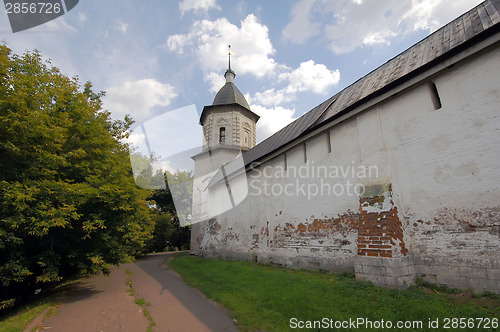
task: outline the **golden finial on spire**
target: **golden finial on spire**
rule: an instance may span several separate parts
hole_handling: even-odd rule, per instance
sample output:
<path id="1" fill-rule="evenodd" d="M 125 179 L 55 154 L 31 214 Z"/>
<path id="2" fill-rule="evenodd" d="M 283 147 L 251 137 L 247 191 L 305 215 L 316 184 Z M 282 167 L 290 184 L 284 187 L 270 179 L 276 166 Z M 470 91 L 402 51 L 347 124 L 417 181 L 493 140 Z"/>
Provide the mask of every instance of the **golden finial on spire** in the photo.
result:
<path id="1" fill-rule="evenodd" d="M 228 82 L 232 83 L 234 78 L 236 75 L 232 69 L 231 68 L 231 47 L 232 46 L 228 45 L 228 52 L 229 64 L 228 68 L 225 73 L 224 76 L 226 78 L 226 82 Z"/>

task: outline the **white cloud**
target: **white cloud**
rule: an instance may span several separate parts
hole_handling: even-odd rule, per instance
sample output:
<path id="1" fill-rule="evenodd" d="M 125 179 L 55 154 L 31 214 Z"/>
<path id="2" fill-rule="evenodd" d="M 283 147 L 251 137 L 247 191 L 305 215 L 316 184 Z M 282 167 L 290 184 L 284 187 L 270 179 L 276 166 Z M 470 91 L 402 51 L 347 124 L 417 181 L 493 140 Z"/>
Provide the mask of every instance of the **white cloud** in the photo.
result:
<path id="1" fill-rule="evenodd" d="M 86 22 L 87 21 L 87 17 L 85 13 L 80 11 L 79 13 L 78 11 L 77 18 L 80 24 L 82 24 Z"/>
<path id="2" fill-rule="evenodd" d="M 257 123 L 257 136 L 258 142 L 262 141 L 270 136 L 287 125 L 296 119 L 293 117 L 295 110 L 291 109 L 284 108 L 279 106 L 272 108 L 268 108 L 258 105 L 251 105 L 251 110 L 261 117 Z"/>
<path id="3" fill-rule="evenodd" d="M 175 168 L 172 164 L 172 162 L 168 160 L 161 160 L 153 165 L 153 171 L 156 172 L 157 170 L 168 171 L 168 172 L 173 174 L 177 172 L 175 171 L 185 171 L 187 170 Z"/>
<path id="4" fill-rule="evenodd" d="M 362 43 L 366 45 L 370 45 L 383 44 L 390 45 L 389 39 L 396 36 L 397 34 L 389 30 L 381 30 L 383 31 L 372 32 L 365 36 L 363 40 L 362 39 Z"/>
<path id="5" fill-rule="evenodd" d="M 291 20 L 283 30 L 282 32 L 283 38 L 297 44 L 301 44 L 311 37 L 320 34 L 320 23 L 315 22 L 311 22 L 311 10 L 316 0 L 301 0 L 292 7 L 291 14 Z"/>
<path id="6" fill-rule="evenodd" d="M 295 99 L 294 95 L 285 94 L 285 89 L 283 89 L 276 91 L 274 87 L 266 90 L 262 92 L 258 92 L 252 97 L 246 99 L 250 102 L 255 101 L 266 106 L 276 106 L 285 102 L 287 102 Z"/>
<path id="7" fill-rule="evenodd" d="M 180 34 L 176 35 L 170 35 L 167 41 L 166 48 L 171 51 L 179 54 L 183 54 L 184 52 L 184 48 L 193 44 L 192 40 L 191 40 L 189 35 L 184 35 Z"/>
<path id="8" fill-rule="evenodd" d="M 257 137 L 259 142 L 265 139 L 281 129 L 297 118 L 293 117 L 296 110 L 282 107 L 277 105 L 296 99 L 296 94 L 300 92 L 309 91 L 318 94 L 328 93 L 328 89 L 338 83 L 340 79 L 340 74 L 338 70 L 329 70 L 324 64 L 316 64 L 313 60 L 309 60 L 300 64 L 298 68 L 294 70 L 284 67 L 281 68 L 286 71 L 279 75 L 279 81 L 286 82 L 286 86 L 278 91 L 274 88 L 268 89 L 262 92 L 258 92 L 251 96 L 245 96 L 250 103 L 252 111 L 261 117 L 257 124 Z"/>
<path id="9" fill-rule="evenodd" d="M 219 73 L 213 72 L 209 72 L 211 73 L 206 74 L 204 78 L 204 81 L 209 82 L 210 86 L 210 90 L 208 90 L 212 93 L 217 93 L 225 83 L 225 78 Z"/>
<path id="10" fill-rule="evenodd" d="M 131 82 L 126 82 L 120 86 L 114 86 L 107 89 L 107 94 L 103 101 L 104 103 L 104 108 L 108 109 L 115 116 L 122 116 L 129 113 L 137 122 L 143 120 L 150 116 L 152 108 L 156 106 L 168 106 L 173 98 L 177 96 L 172 86 L 168 84 L 163 84 L 153 79 L 144 79 Z"/>
<path id="11" fill-rule="evenodd" d="M 340 78 L 340 74 L 339 70 L 330 70 L 323 64 L 317 64 L 312 60 L 301 63 L 297 69 L 293 70 L 286 68 L 285 72 L 278 75 L 278 80 L 287 84 L 284 88 L 277 90 L 274 88 L 268 89 L 262 92 L 258 92 L 249 100 L 257 102 L 265 106 L 275 106 L 287 102 L 295 100 L 297 92 L 302 92 L 309 91 L 318 94 L 324 94 L 328 92 L 330 88 L 338 84 Z"/>
<path id="12" fill-rule="evenodd" d="M 317 64 L 312 60 L 301 63 L 297 69 L 289 73 L 284 73 L 279 75 L 279 79 L 281 80 L 285 79 L 289 81 L 289 85 L 286 89 L 287 92 L 292 93 L 307 91 L 311 91 L 318 94 L 322 94 L 326 92 L 328 88 L 337 84 L 340 79 L 340 74 L 339 70 L 330 71 L 324 64 Z"/>
<path id="13" fill-rule="evenodd" d="M 326 5 L 329 11 L 335 14 L 335 22 L 325 26 L 325 32 L 326 38 L 330 40 L 330 47 L 333 52 L 337 54 L 348 53 L 363 45 L 390 44 L 390 38 L 395 37 L 399 33 L 403 33 L 402 28 L 408 24 L 400 20 L 412 7 L 412 3 L 408 1 L 390 0 L 380 0 L 378 1 L 369 1 L 361 3 L 357 2 L 350 2 L 341 4 L 330 4 Z"/>
<path id="14" fill-rule="evenodd" d="M 141 132 L 138 133 L 132 132 L 126 140 L 125 138 L 126 143 L 128 143 L 133 146 L 137 147 L 145 144 L 145 140 L 146 136 Z"/>
<path id="15" fill-rule="evenodd" d="M 242 21 L 240 27 L 232 24 L 225 18 L 218 19 L 213 21 L 207 20 L 195 21 L 187 34 L 170 35 L 165 46 L 169 51 L 181 54 L 187 53 L 197 60 L 204 73 L 204 81 L 210 85 L 210 92 L 215 93 L 224 85 L 224 79 L 222 74 L 227 67 L 228 55 L 228 44 L 231 44 L 231 64 L 237 75 L 250 74 L 259 78 L 266 75 L 273 78 L 274 87 L 246 96 L 248 102 L 258 105 L 254 107 L 274 107 L 270 114 L 293 112 L 276 106 L 295 100 L 297 93 L 308 91 L 318 94 L 324 94 L 339 82 L 340 74 L 338 70 L 329 70 L 324 64 L 317 64 L 312 60 L 303 62 L 295 69 L 276 63 L 272 56 L 275 51 L 270 40 L 268 28 L 259 22 L 255 15 L 250 14 Z M 268 134 L 282 128 L 282 123 L 286 123 L 290 121 L 277 121 L 279 128 L 274 127 L 264 119 L 262 128 L 267 128 Z M 285 116 L 284 119 L 290 120 L 292 116 Z"/>
<path id="16" fill-rule="evenodd" d="M 214 9 L 219 9 L 220 11 L 220 7 L 216 4 L 216 0 L 183 0 L 183 1 L 179 3 L 179 8 L 180 10 L 182 15 L 189 11 L 193 11 L 196 13 L 205 13 L 209 11 L 207 10 Z"/>
<path id="17" fill-rule="evenodd" d="M 454 1 L 436 0 L 414 0 L 410 1 L 390 0 L 365 1 L 355 0 L 331 1 L 327 0 L 299 0 L 292 9 L 290 15 L 290 21 L 282 32 L 285 39 L 297 43 L 303 43 L 308 39 L 323 32 L 323 36 L 329 43 L 330 49 L 337 54 L 348 53 L 360 47 L 372 47 L 378 45 L 389 45 L 392 40 L 418 30 L 428 30 L 432 32 L 483 1 L 481 0 L 458 0 Z M 330 14 L 331 22 L 322 26 L 317 22 Z M 315 13 L 321 13 L 321 16 L 316 15 L 318 19 L 315 23 Z"/>
<path id="18" fill-rule="evenodd" d="M 411 10 L 406 15 L 404 19 L 412 21 L 414 30 L 427 29 L 431 32 L 435 31 L 435 30 L 476 6 L 484 0 L 464 0 L 446 1 L 442 0 L 438 1 L 432 0 L 421 0 L 415 2 Z"/>
<path id="19" fill-rule="evenodd" d="M 121 20 L 117 20 L 116 23 L 116 29 L 120 31 L 125 34 L 127 33 L 128 28 L 128 24 L 124 22 Z"/>
<path id="20" fill-rule="evenodd" d="M 237 74 L 244 74 L 249 73 L 255 76 L 260 77 L 273 72 L 277 66 L 274 59 L 270 57 L 275 51 L 270 41 L 268 28 L 259 22 L 255 15 L 249 14 L 241 23 L 241 27 L 232 24 L 225 18 L 221 18 L 214 21 L 207 20 L 197 21 L 192 25 L 189 33 L 169 36 L 166 45 L 167 50 L 181 54 L 190 49 L 194 50 L 194 55 L 198 60 L 201 67 L 207 76 L 210 72 L 222 72 L 228 65 L 228 47 L 230 43 L 232 51 L 231 64 Z"/>

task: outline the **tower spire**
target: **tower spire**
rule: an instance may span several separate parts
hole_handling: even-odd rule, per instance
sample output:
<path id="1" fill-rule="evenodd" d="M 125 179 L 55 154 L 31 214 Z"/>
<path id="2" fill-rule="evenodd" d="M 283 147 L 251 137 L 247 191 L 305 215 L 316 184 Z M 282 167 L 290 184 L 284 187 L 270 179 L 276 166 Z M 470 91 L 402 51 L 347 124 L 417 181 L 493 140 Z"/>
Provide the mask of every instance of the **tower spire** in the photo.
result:
<path id="1" fill-rule="evenodd" d="M 228 68 L 225 73 L 224 76 L 226 78 L 226 82 L 229 83 L 233 83 L 236 75 L 234 71 L 231 68 L 231 47 L 232 46 L 228 45 L 228 50 L 229 48 L 228 54 L 229 60 L 228 64 Z"/>

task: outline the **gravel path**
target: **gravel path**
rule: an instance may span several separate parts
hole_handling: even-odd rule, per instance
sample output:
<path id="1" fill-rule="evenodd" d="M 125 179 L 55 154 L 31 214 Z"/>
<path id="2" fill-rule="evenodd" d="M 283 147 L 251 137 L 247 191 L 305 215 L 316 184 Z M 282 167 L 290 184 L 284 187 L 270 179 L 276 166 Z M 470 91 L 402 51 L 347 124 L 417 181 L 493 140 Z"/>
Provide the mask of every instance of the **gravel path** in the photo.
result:
<path id="1" fill-rule="evenodd" d="M 61 331 L 83 332 L 146 331 L 150 323 L 143 313 L 142 308 L 147 309 L 156 325 L 151 330 L 156 331 L 180 331 L 184 332 L 195 331 L 238 331 L 233 322 L 222 309 L 182 282 L 173 271 L 167 269 L 163 264 L 169 253 L 149 255 L 133 263 L 114 268 L 109 276 L 96 276 L 81 280 L 73 288 L 68 298 L 58 310 L 57 315 L 47 319 L 39 326 L 40 331 L 48 330 L 56 332 Z M 133 300 L 142 298 L 151 305 L 140 307 Z M 131 280 L 135 296 L 129 296 L 128 291 L 127 280 Z"/>

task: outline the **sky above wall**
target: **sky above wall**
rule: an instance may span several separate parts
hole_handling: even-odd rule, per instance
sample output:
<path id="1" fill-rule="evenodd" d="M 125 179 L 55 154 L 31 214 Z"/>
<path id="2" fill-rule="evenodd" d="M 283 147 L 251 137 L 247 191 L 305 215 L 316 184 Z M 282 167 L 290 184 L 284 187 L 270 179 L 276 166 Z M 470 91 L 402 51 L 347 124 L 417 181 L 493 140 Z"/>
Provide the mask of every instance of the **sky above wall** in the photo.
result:
<path id="1" fill-rule="evenodd" d="M 261 141 L 284 126 L 458 16 L 477 5 L 480 0 L 258 0 L 246 1 L 224 0 L 189 0 L 175 1 L 153 0 L 81 0 L 73 10 L 55 20 L 31 29 L 13 34 L 4 11 L 0 14 L 0 39 L 16 53 L 37 49 L 67 76 L 79 76 L 81 82 L 92 81 L 95 90 L 105 90 L 104 106 L 117 119 L 129 114 L 139 123 L 153 123 L 155 118 L 166 112 L 182 108 L 201 112 L 204 106 L 212 103 L 216 93 L 225 82 L 223 75 L 228 65 L 228 44 L 232 49 L 231 65 L 236 74 L 235 84 L 246 97 L 253 111 L 261 116 L 257 131 L 257 142 Z M 155 135 L 160 135 L 167 130 L 161 127 Z M 201 136 L 189 138 L 201 143 Z M 168 142 L 158 136 L 154 140 Z"/>

